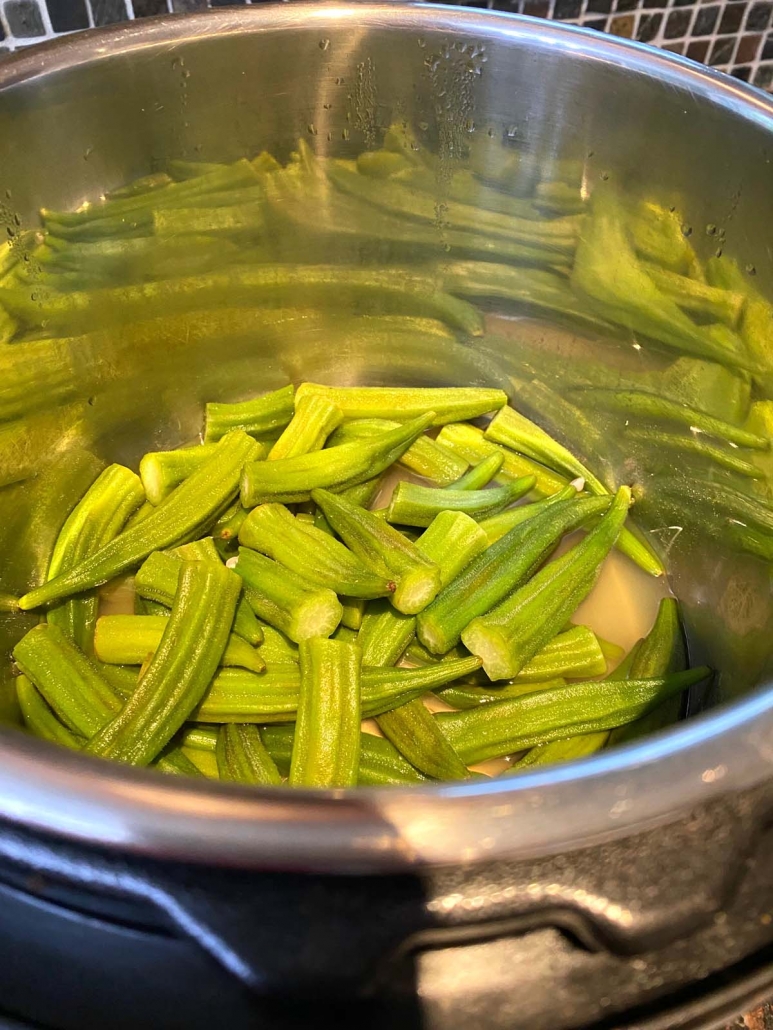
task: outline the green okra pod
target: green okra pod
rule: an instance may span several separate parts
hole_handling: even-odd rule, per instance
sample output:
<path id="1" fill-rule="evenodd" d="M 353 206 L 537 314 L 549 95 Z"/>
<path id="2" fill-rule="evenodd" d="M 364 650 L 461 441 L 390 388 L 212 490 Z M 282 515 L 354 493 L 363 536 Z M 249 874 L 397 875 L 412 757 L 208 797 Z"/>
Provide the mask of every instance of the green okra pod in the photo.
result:
<path id="1" fill-rule="evenodd" d="M 362 650 L 364 666 L 394 666 L 414 637 L 416 621 L 415 616 L 406 615 L 396 610 L 384 599 L 371 602 L 365 611 L 358 638 Z"/>
<path id="2" fill-rule="evenodd" d="M 227 563 L 244 581 L 246 599 L 260 619 L 279 630 L 296 643 L 315 637 L 329 637 L 341 622 L 343 608 L 336 595 L 332 590 L 310 582 L 272 559 L 256 551 L 240 546 L 238 558 Z"/>
<path id="3" fill-rule="evenodd" d="M 407 422 L 420 418 L 427 412 L 434 413 L 430 425 L 440 426 L 447 423 L 474 418 L 499 409 L 507 402 L 506 394 L 498 389 L 467 387 L 435 388 L 371 387 L 330 387 L 305 381 L 298 389 L 296 397 L 300 398 L 314 394 L 324 396 L 342 411 L 345 419 L 386 419 Z"/>
<path id="4" fill-rule="evenodd" d="M 179 578 L 183 562 L 174 555 L 158 551 L 152 553 L 145 561 L 135 575 L 134 585 L 138 596 L 171 609 L 178 588 Z M 263 631 L 246 599 L 241 598 L 238 603 L 232 631 L 254 646 L 261 643 L 263 639 Z M 218 555 L 217 562 L 221 563 Z"/>
<path id="5" fill-rule="evenodd" d="M 531 748 L 507 770 L 499 775 L 506 777 L 512 776 L 533 768 L 560 762 L 576 761 L 590 756 L 596 753 L 606 745 L 610 735 L 608 729 L 595 732 L 582 734 L 564 739 L 551 741 Z"/>
<path id="6" fill-rule="evenodd" d="M 674 422 L 739 447 L 767 450 L 770 446 L 769 439 L 695 409 L 645 391 L 603 389 L 595 388 L 581 388 L 576 391 L 577 398 L 595 409 L 604 410 L 653 421 Z"/>
<path id="7" fill-rule="evenodd" d="M 268 453 L 268 460 L 273 461 L 285 458 L 294 457 L 321 450 L 330 434 L 342 423 L 344 416 L 340 409 L 326 397 L 316 395 L 296 396 L 293 418 Z"/>
<path id="8" fill-rule="evenodd" d="M 607 670 L 607 662 L 597 637 L 587 626 L 574 626 L 556 635 L 526 663 L 515 678 L 516 682 L 539 682 L 559 677 L 582 678 L 604 675 Z"/>
<path id="9" fill-rule="evenodd" d="M 745 298 L 742 293 L 720 288 L 660 267 L 654 263 L 642 262 L 643 269 L 661 292 L 681 308 L 707 321 L 719 321 L 733 329 L 737 326 L 745 304 Z"/>
<path id="10" fill-rule="evenodd" d="M 526 522 L 538 515 L 547 507 L 556 502 L 576 499 L 580 492 L 574 484 L 569 485 L 551 496 L 542 500 L 510 508 L 493 516 L 480 520 L 479 525 L 488 538 L 489 545 L 494 543 L 500 539 L 513 528 Z"/>
<path id="11" fill-rule="evenodd" d="M 232 572 L 214 561 L 184 562 L 173 608 L 160 644 L 134 692 L 119 713 L 90 740 L 85 750 L 98 756 L 114 758 L 138 765 L 147 765 L 154 759 L 186 720 L 205 692 L 220 663 L 226 647 L 241 587 L 241 580 Z"/>
<path id="12" fill-rule="evenodd" d="M 391 604 L 405 614 L 416 614 L 434 599 L 441 586 L 440 569 L 421 552 L 414 544 L 392 527 L 369 511 L 351 504 L 342 498 L 325 490 L 313 490 L 312 498 L 328 521 L 347 546 L 377 573 L 394 580 L 396 587 L 390 598 Z"/>
<path id="13" fill-rule="evenodd" d="M 298 663 L 268 666 L 265 673 L 259 675 L 236 668 L 221 669 L 214 678 L 205 695 L 191 716 L 192 720 L 208 723 L 238 722 L 265 723 L 294 721 L 297 713 L 300 676 Z M 480 660 L 472 655 L 422 668 L 363 667 L 361 678 L 361 718 L 375 717 L 413 699 L 471 674 L 480 668 Z"/>
<path id="14" fill-rule="evenodd" d="M 275 764 L 262 741 L 258 728 L 252 725 L 226 724 L 221 727 L 218 734 L 216 754 L 220 780 L 245 784 L 266 785 L 281 785 L 281 777 Z"/>
<path id="15" fill-rule="evenodd" d="M 440 713 L 435 716 L 442 730 L 463 760 L 468 764 L 506 755 L 554 740 L 613 728 L 635 720 L 662 702 L 705 679 L 711 672 L 706 666 L 668 676 L 625 681 L 601 680 L 574 683 L 554 689 L 532 692 L 514 699 L 486 704 L 461 712 Z"/>
<path id="16" fill-rule="evenodd" d="M 427 778 L 404 759 L 389 741 L 382 737 L 378 737 L 362 731 L 360 739 L 360 761 L 358 779 L 358 784 L 362 786 L 409 785 L 426 782 Z M 260 729 L 261 736 L 272 757 L 283 774 L 289 773 L 295 725 L 268 725 Z"/>
<path id="17" fill-rule="evenodd" d="M 665 432 L 649 428 L 627 427 L 625 435 L 645 445 L 648 449 L 644 460 L 650 463 L 653 454 L 660 458 L 662 451 L 674 452 L 686 458 L 695 457 L 700 460 L 704 459 L 723 468 L 749 478 L 756 479 L 765 478 L 765 472 L 757 465 L 738 456 L 734 449 L 727 449 L 713 444 L 692 433 L 681 434 Z"/>
<path id="18" fill-rule="evenodd" d="M 298 647 L 284 633 L 267 623 L 262 623 L 261 627 L 264 635 L 264 640 L 260 647 L 261 654 L 268 667 L 277 664 L 298 663 L 299 659 Z"/>
<path id="19" fill-rule="evenodd" d="M 216 522 L 212 528 L 212 535 L 214 539 L 227 542 L 238 538 L 238 534 L 241 527 L 248 514 L 248 510 L 242 507 L 240 501 L 236 501 Z"/>
<path id="20" fill-rule="evenodd" d="M 496 608 L 472 620 L 461 633 L 462 641 L 471 652 L 481 657 L 485 671 L 491 680 L 511 678 L 517 675 L 528 661 L 561 629 L 595 584 L 603 563 L 614 544 L 627 515 L 631 499 L 630 488 L 620 487 L 607 513 L 590 533 L 572 549 L 540 570 L 525 584 L 517 589 Z"/>
<path id="21" fill-rule="evenodd" d="M 504 453 L 498 452 L 492 452 L 471 468 L 450 486 L 454 490 L 467 490 L 472 491 L 479 490 L 488 485 L 500 471 L 504 463 Z"/>
<path id="22" fill-rule="evenodd" d="M 416 699 L 379 716 L 377 722 L 384 735 L 410 763 L 425 774 L 435 779 L 460 780 L 469 778 L 470 774 L 466 766 L 442 732 L 421 699 Z"/>
<path id="23" fill-rule="evenodd" d="M 139 472 L 147 499 L 152 505 L 156 506 L 190 475 L 212 458 L 217 444 L 206 444 L 172 450 L 146 453 L 140 461 Z"/>
<path id="24" fill-rule="evenodd" d="M 437 438 L 437 443 L 472 464 L 476 464 L 493 453 L 500 453 L 504 455 L 503 465 L 496 478 L 499 483 L 510 481 L 529 475 L 534 475 L 536 480 L 533 496 L 538 498 L 551 496 L 568 485 L 567 478 L 524 456 L 502 448 L 485 437 L 482 429 L 463 423 L 453 423 L 443 427 Z"/>
<path id="25" fill-rule="evenodd" d="M 453 511 L 443 511 L 438 513 L 425 531 L 416 540 L 415 545 L 418 550 L 437 565 L 440 570 L 441 586 L 444 587 L 453 580 L 468 566 L 471 561 L 485 550 L 489 543 L 488 537 L 475 520 L 463 512 Z"/>
<path id="26" fill-rule="evenodd" d="M 139 507 L 144 497 L 142 486 L 135 473 L 121 465 L 114 464 L 103 471 L 71 513 L 60 532 L 50 560 L 47 576 L 48 581 L 67 572 L 117 536 L 133 511 Z M 64 601 L 50 608 L 47 614 L 47 621 L 56 626 L 86 652 L 91 653 L 99 601 L 96 591 Z"/>
<path id="27" fill-rule="evenodd" d="M 361 651 L 357 644 L 319 639 L 305 641 L 300 648 L 300 682 L 297 720 L 289 776 L 290 786 L 329 788 L 355 786 L 357 781 L 360 750 L 360 695 Z"/>
<path id="28" fill-rule="evenodd" d="M 343 641 L 349 643 L 356 643 L 358 639 L 358 631 L 352 629 L 343 625 L 339 625 L 339 626 L 332 635 L 332 639 Z"/>
<path id="29" fill-rule="evenodd" d="M 170 549 L 170 553 L 174 556 L 184 561 L 195 561 L 199 560 L 214 561 L 221 563 L 221 559 L 214 542 L 213 538 L 210 536 L 190 541 Z"/>
<path id="30" fill-rule="evenodd" d="M 74 750 L 79 750 L 85 742 L 85 737 L 71 731 L 57 716 L 30 680 L 24 675 L 19 675 L 15 681 L 17 699 L 25 726 L 35 736 Z"/>
<path id="31" fill-rule="evenodd" d="M 469 462 L 428 436 L 419 436 L 399 458 L 398 463 L 409 470 L 442 486 L 447 486 L 457 481 L 468 468 Z M 329 442 L 334 445 L 375 436 L 398 427 L 402 423 L 387 419 L 362 419 L 345 422 L 332 436 Z"/>
<path id="32" fill-rule="evenodd" d="M 338 540 L 313 526 L 302 525 L 282 504 L 263 504 L 252 510 L 240 530 L 239 539 L 242 545 L 265 554 L 310 581 L 332 589 L 335 593 L 353 597 L 373 598 L 387 595 L 395 589 L 393 581 L 372 571 L 350 550 Z"/>
<path id="33" fill-rule="evenodd" d="M 461 511 L 474 518 L 483 518 L 494 514 L 523 497 L 533 489 L 536 481 L 534 476 L 525 476 L 503 486 L 477 490 L 427 487 L 405 481 L 399 482 L 391 498 L 387 514 L 387 521 L 400 524 L 427 527 L 441 511 Z"/>
<path id="34" fill-rule="evenodd" d="M 140 615 L 119 615 L 103 615 L 97 622 L 94 640 L 94 649 L 97 659 L 106 664 L 119 665 L 141 665 L 149 655 L 154 654 L 158 648 L 168 624 L 168 616 Z M 233 632 L 229 637 L 222 659 L 222 665 L 241 667 L 260 674 L 265 668 L 265 663 L 259 651 Z"/>
<path id="35" fill-rule="evenodd" d="M 283 429 L 290 423 L 294 412 L 294 388 L 292 384 L 248 401 L 234 403 L 210 403 L 206 404 L 204 439 L 207 444 L 219 440 L 233 429 L 241 429 L 251 436 L 258 437 Z"/>
<path id="36" fill-rule="evenodd" d="M 430 411 L 417 418 L 379 436 L 306 454 L 270 462 L 247 462 L 242 476 L 241 497 L 244 507 L 252 507 L 265 502 L 294 502 L 308 500 L 314 488 L 343 488 L 361 483 L 376 476 L 390 466 L 433 421 L 434 413 Z"/>
<path id="37" fill-rule="evenodd" d="M 342 626 L 355 631 L 359 630 L 361 626 L 366 604 L 365 599 L 359 598 L 348 598 L 344 596 L 339 599 L 341 603 L 343 611 L 341 622 Z"/>
<path id="38" fill-rule="evenodd" d="M 254 440 L 237 429 L 222 439 L 211 459 L 187 479 L 139 524 L 117 536 L 75 566 L 22 597 L 20 607 L 29 610 L 92 588 L 137 565 L 154 551 L 169 547 L 199 535 L 210 526 L 235 497 L 242 466 L 254 456 L 257 446 Z"/>
<path id="39" fill-rule="evenodd" d="M 369 508 L 379 491 L 384 478 L 380 475 L 362 483 L 336 491 L 339 495 L 351 503 L 362 507 Z"/>
<path id="40" fill-rule="evenodd" d="M 482 686 L 477 684 L 463 682 L 446 687 L 436 692 L 437 697 L 451 707 L 460 710 L 465 710 L 490 703 L 524 696 L 529 693 L 563 687 L 567 682 L 561 676 L 540 682 L 526 683 L 516 682 L 511 684 Z"/>
<path id="41" fill-rule="evenodd" d="M 417 624 L 418 639 L 433 653 L 442 654 L 460 642 L 463 630 L 475 619 L 499 605 L 509 594 L 528 579 L 567 533 L 581 526 L 590 519 L 608 510 L 611 501 L 605 498 L 584 498 L 553 503 L 531 520 L 515 527 L 471 562 L 459 576 L 444 588 L 433 603 L 419 617 Z M 553 633 L 542 642 L 547 643 Z"/>

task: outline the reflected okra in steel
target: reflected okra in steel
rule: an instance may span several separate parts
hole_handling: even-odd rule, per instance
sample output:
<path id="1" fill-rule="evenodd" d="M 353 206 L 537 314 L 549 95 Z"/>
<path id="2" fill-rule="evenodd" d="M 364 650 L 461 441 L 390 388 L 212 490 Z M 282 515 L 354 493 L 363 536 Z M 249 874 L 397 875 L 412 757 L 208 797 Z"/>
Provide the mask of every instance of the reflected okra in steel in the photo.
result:
<path id="1" fill-rule="evenodd" d="M 246 519 L 239 533 L 239 540 L 242 545 L 265 554 L 310 581 L 331 589 L 336 593 L 352 597 L 372 598 L 389 595 L 394 589 L 394 581 L 372 571 L 350 550 L 338 540 L 314 526 L 303 525 L 281 504 L 263 504 L 254 509 Z"/>
<path id="2" fill-rule="evenodd" d="M 151 554 L 136 573 L 134 583 L 136 592 L 139 597 L 164 606 L 168 609 L 172 607 L 177 589 L 183 561 L 171 554 L 158 551 Z M 263 631 L 246 599 L 240 598 L 237 607 L 232 629 L 238 635 L 254 646 L 260 644 L 263 639 Z M 221 564 L 219 556 L 216 561 Z"/>
<path id="3" fill-rule="evenodd" d="M 298 456 L 323 449 L 328 436 L 343 422 L 343 414 L 337 406 L 325 397 L 313 395 L 296 397 L 293 418 L 269 452 L 267 460 L 271 461 Z"/>
<path id="4" fill-rule="evenodd" d="M 591 518 L 607 511 L 611 502 L 608 498 L 584 498 L 553 503 L 531 520 L 515 527 L 471 562 L 461 574 L 444 588 L 433 603 L 420 614 L 417 624 L 418 639 L 433 653 L 442 654 L 459 643 L 464 629 L 477 617 L 485 614 L 501 602 L 533 573 L 567 533 L 581 526 Z M 547 643 L 554 631 L 542 643 Z"/>
<path id="5" fill-rule="evenodd" d="M 86 750 L 98 756 L 122 760 L 133 764 L 146 765 L 154 759 L 186 720 L 205 692 L 220 663 L 226 647 L 241 587 L 241 580 L 230 570 L 213 562 L 184 562 L 172 613 L 166 624 L 161 642 L 137 687 L 118 715 L 89 741 Z"/>
<path id="6" fill-rule="evenodd" d="M 331 589 L 311 583 L 289 569 L 260 553 L 240 546 L 238 558 L 231 567 L 244 581 L 246 599 L 260 619 L 276 628 L 296 643 L 315 637 L 329 637 L 341 622 L 343 608 L 336 595 Z"/>
<path id="7" fill-rule="evenodd" d="M 518 698 L 485 704 L 463 712 L 441 713 L 435 716 L 441 728 L 464 761 L 469 764 L 506 755 L 553 740 L 609 729 L 633 721 L 664 701 L 706 678 L 711 672 L 705 666 L 663 677 L 624 681 L 602 680 L 575 683 L 554 689 L 532 692 Z"/>
<path id="8" fill-rule="evenodd" d="M 468 387 L 434 388 L 371 387 L 332 387 L 306 382 L 298 388 L 297 399 L 314 394 L 325 396 L 341 410 L 346 419 L 366 419 L 373 418 L 390 419 L 404 422 L 418 418 L 431 411 L 434 415 L 430 425 L 440 426 L 447 423 L 474 418 L 499 409 L 508 401 L 505 393 L 497 389 Z"/>
<path id="9" fill-rule="evenodd" d="M 140 505 L 144 497 L 142 485 L 135 473 L 121 465 L 115 464 L 110 466 L 98 477 L 72 512 L 60 532 L 49 565 L 47 576 L 49 580 L 69 570 L 117 536 L 128 518 Z M 67 600 L 50 608 L 47 614 L 47 621 L 56 626 L 86 652 L 91 653 L 99 602 L 96 591 Z"/>
<path id="10" fill-rule="evenodd" d="M 396 588 L 390 598 L 392 605 L 405 614 L 416 614 L 434 599 L 441 586 L 441 577 L 439 567 L 424 555 L 415 545 L 391 526 L 366 509 L 351 504 L 342 498 L 325 490 L 314 490 L 311 497 L 325 515 L 326 519 L 348 547 L 376 572 L 396 581 Z"/>
<path id="11" fill-rule="evenodd" d="M 355 786 L 357 781 L 360 749 L 360 691 L 361 651 L 357 644 L 317 638 L 303 643 L 300 648 L 300 685 L 298 711 L 288 783 L 293 786 L 328 788 Z"/>
<path id="12" fill-rule="evenodd" d="M 240 430 L 235 430 L 222 439 L 210 460 L 187 479 L 139 524 L 121 534 L 71 569 L 20 598 L 20 607 L 28 610 L 97 586 L 139 563 L 154 551 L 172 546 L 205 532 L 235 497 L 243 464 L 255 455 L 258 444 Z"/>
<path id="13" fill-rule="evenodd" d="M 376 476 L 387 468 L 432 424 L 434 413 L 430 411 L 417 418 L 379 436 L 271 462 L 247 461 L 241 480 L 241 496 L 244 507 L 252 507 L 265 502 L 295 502 L 308 500 L 314 488 L 341 489 L 361 483 Z"/>
<path id="14" fill-rule="evenodd" d="M 140 665 L 157 650 L 168 624 L 168 616 L 138 615 L 125 615 L 118 614 L 102 616 L 97 622 L 94 644 L 95 655 L 103 663 L 122 665 Z M 265 663 L 259 650 L 249 645 L 243 638 L 231 633 L 222 658 L 222 665 L 241 667 L 260 674 L 265 668 Z"/>
<path id="15" fill-rule="evenodd" d="M 219 778 L 224 781 L 258 785 L 281 785 L 281 777 L 274 762 L 262 741 L 258 728 L 252 725 L 226 724 L 221 727 L 217 738 L 216 753 Z"/>
<path id="16" fill-rule="evenodd" d="M 387 514 L 387 521 L 403 525 L 425 527 L 442 511 L 461 511 L 476 519 L 492 515 L 523 497 L 533 489 L 536 481 L 534 476 L 525 476 L 503 486 L 477 490 L 427 487 L 405 481 L 399 482 L 391 498 Z"/>
<path id="17" fill-rule="evenodd" d="M 491 680 L 511 678 L 517 675 L 530 659 L 562 628 L 595 584 L 603 563 L 614 544 L 627 515 L 631 497 L 629 487 L 621 487 L 607 513 L 587 537 L 566 553 L 547 565 L 488 614 L 474 619 L 461 633 L 462 641 L 472 653 L 481 657 L 485 671 Z"/>
<path id="18" fill-rule="evenodd" d="M 205 443 L 219 441 L 225 434 L 234 429 L 241 429 L 251 436 L 259 437 L 285 427 L 290 423 L 294 412 L 294 387 L 290 385 L 251 400 L 238 403 L 210 403 L 206 405 L 205 424 Z"/>

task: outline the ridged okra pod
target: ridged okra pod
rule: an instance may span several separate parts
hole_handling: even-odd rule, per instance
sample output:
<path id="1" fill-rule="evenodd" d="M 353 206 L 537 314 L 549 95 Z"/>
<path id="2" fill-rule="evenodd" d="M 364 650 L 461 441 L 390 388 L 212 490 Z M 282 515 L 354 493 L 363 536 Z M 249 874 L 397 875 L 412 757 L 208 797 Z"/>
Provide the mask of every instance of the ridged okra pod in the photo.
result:
<path id="1" fill-rule="evenodd" d="M 536 481 L 534 476 L 525 476 L 503 486 L 476 490 L 427 487 L 405 481 L 399 482 L 391 498 L 387 513 L 387 521 L 394 523 L 412 526 L 427 527 L 441 511 L 461 511 L 478 520 L 494 514 L 523 497 L 533 489 Z"/>
<path id="2" fill-rule="evenodd" d="M 294 517 L 282 504 L 265 504 L 257 507 L 249 514 L 239 533 L 239 540 L 242 545 L 264 554 L 312 582 L 331 589 L 337 594 L 353 597 L 371 598 L 388 595 L 395 589 L 393 580 L 372 571 L 350 550 L 338 540 L 314 526 L 305 525 Z"/>
<path id="3" fill-rule="evenodd" d="M 151 554 L 145 561 L 135 575 L 134 584 L 138 596 L 171 609 L 176 594 L 183 561 L 171 554 L 158 551 Z M 246 640 L 249 644 L 258 645 L 263 641 L 263 631 L 255 615 L 246 600 L 242 596 L 238 603 L 232 629 L 234 633 Z"/>
<path id="4" fill-rule="evenodd" d="M 361 653 L 359 645 L 317 638 L 303 643 L 300 648 L 300 682 L 298 712 L 289 776 L 290 786 L 327 788 L 355 786 L 357 781 L 360 749 L 360 691 Z"/>
<path id="5" fill-rule="evenodd" d="M 559 501 L 576 499 L 579 492 L 575 485 L 571 484 L 551 496 L 542 500 L 510 508 L 495 515 L 487 517 L 479 522 L 479 526 L 487 535 L 489 544 L 493 544 L 516 526 L 528 521 L 538 515 L 550 505 Z"/>
<path id="6" fill-rule="evenodd" d="M 460 642 L 463 632 L 474 620 L 497 606 L 533 573 L 567 533 L 581 526 L 590 519 L 609 510 L 610 500 L 603 498 L 583 498 L 553 503 L 531 520 L 515 527 L 471 562 L 461 574 L 444 588 L 433 603 L 421 613 L 417 623 L 418 639 L 433 653 L 442 654 Z M 543 642 L 555 634 L 554 630 Z"/>
<path id="7" fill-rule="evenodd" d="M 454 490 L 480 490 L 489 484 L 501 470 L 504 463 L 504 452 L 492 452 L 472 467 L 450 486 Z"/>
<path id="8" fill-rule="evenodd" d="M 432 388 L 392 387 L 332 387 L 305 381 L 298 389 L 296 397 L 300 398 L 314 394 L 325 396 L 341 410 L 346 419 L 382 418 L 405 422 L 419 417 L 430 411 L 435 413 L 431 425 L 440 426 L 450 422 L 471 419 L 499 409 L 507 402 L 506 394 L 498 389 L 467 387 Z"/>
<path id="9" fill-rule="evenodd" d="M 79 750 L 85 742 L 84 737 L 71 731 L 57 716 L 27 676 L 21 675 L 15 678 L 16 694 L 24 725 L 35 736 L 74 750 Z"/>
<path id="10" fill-rule="evenodd" d="M 82 562 L 20 598 L 20 607 L 28 610 L 94 587 L 137 565 L 154 551 L 163 549 L 201 535 L 233 500 L 237 492 L 242 466 L 254 456 L 257 446 L 254 440 L 237 429 L 222 439 L 211 459 L 186 480 L 140 523 L 120 534 Z"/>
<path id="11" fill-rule="evenodd" d="M 308 500 L 314 488 L 341 489 L 356 485 L 372 478 L 386 469 L 432 424 L 434 413 L 430 411 L 417 418 L 379 436 L 332 447 L 306 454 L 273 461 L 249 461 L 245 464 L 241 482 L 241 497 L 243 505 L 249 508 L 267 502 L 296 502 Z"/>
<path id="12" fill-rule="evenodd" d="M 398 460 L 399 464 L 413 472 L 442 486 L 450 485 L 458 480 L 468 468 L 469 462 L 428 436 L 424 435 L 417 438 Z M 362 419 L 344 423 L 332 436 L 329 443 L 335 445 L 360 439 L 371 438 L 384 432 L 398 428 L 401 422 L 385 419 Z"/>
<path id="13" fill-rule="evenodd" d="M 626 681 L 602 680 L 575 683 L 553 689 L 531 692 L 518 698 L 485 704 L 463 712 L 441 713 L 435 716 L 441 728 L 466 764 L 503 756 L 553 740 L 609 729 L 633 721 L 664 701 L 706 678 L 710 673 L 709 669 L 701 667 L 668 676 Z"/>
<path id="14" fill-rule="evenodd" d="M 470 775 L 466 766 L 442 732 L 421 699 L 417 698 L 378 717 L 378 727 L 404 757 L 423 773 L 436 779 L 451 780 L 467 779 Z"/>
<path id="15" fill-rule="evenodd" d="M 312 395 L 296 397 L 293 418 L 268 453 L 268 460 L 271 461 L 298 456 L 323 449 L 328 436 L 343 422 L 343 414 L 335 404 L 323 396 Z"/>
<path id="16" fill-rule="evenodd" d="M 559 688 L 567 683 L 562 676 L 542 682 L 527 683 L 515 682 L 510 684 L 482 686 L 475 683 L 463 682 L 446 687 L 436 692 L 438 698 L 455 709 L 464 710 L 507 699 L 519 698 L 534 692 Z"/>
<path id="17" fill-rule="evenodd" d="M 281 777 L 275 764 L 262 741 L 258 728 L 252 725 L 226 724 L 221 727 L 218 734 L 216 753 L 219 778 L 224 781 L 258 785 L 281 785 Z"/>
<path id="18" fill-rule="evenodd" d="M 627 515 L 630 499 L 630 488 L 621 487 L 607 513 L 590 533 L 568 552 L 548 564 L 489 613 L 472 620 L 461 633 L 462 641 L 472 653 L 481 657 L 485 671 L 491 680 L 511 678 L 517 675 L 525 665 L 564 625 L 595 584 L 604 561 L 615 542 Z"/>
<path id="19" fill-rule="evenodd" d="M 241 546 L 237 561 L 228 563 L 244 581 L 246 599 L 260 619 L 276 628 L 296 643 L 315 637 L 329 637 L 341 622 L 343 608 L 336 595 L 331 589 L 314 584 L 262 554 Z"/>
<path id="20" fill-rule="evenodd" d="M 294 387 L 289 385 L 280 389 L 247 401 L 236 403 L 207 403 L 205 411 L 205 426 L 204 437 L 207 444 L 218 440 L 234 429 L 240 429 L 251 436 L 258 437 L 283 429 L 290 423 L 294 412 Z"/>
<path id="21" fill-rule="evenodd" d="M 115 665 L 140 665 L 158 649 L 168 623 L 168 616 L 138 615 L 125 615 L 118 614 L 102 616 L 97 622 L 94 644 L 95 655 L 102 662 Z M 265 669 L 265 663 L 259 651 L 242 638 L 231 632 L 221 661 L 222 665 L 240 667 L 259 673 Z"/>
<path id="22" fill-rule="evenodd" d="M 415 543 L 416 548 L 440 568 L 441 586 L 444 587 L 453 580 L 468 566 L 470 562 L 487 548 L 489 543 L 488 537 L 475 520 L 462 512 L 443 511 L 436 516 L 425 531 L 418 538 Z"/>
<path id="23" fill-rule="evenodd" d="M 324 514 L 327 520 L 349 548 L 377 573 L 395 581 L 396 587 L 390 598 L 391 604 L 405 614 L 416 614 L 434 599 L 441 586 L 441 576 L 439 567 L 424 555 L 413 543 L 392 527 L 372 513 L 324 490 L 314 490 L 311 497 Z"/>
<path id="24" fill-rule="evenodd" d="M 241 587 L 241 581 L 233 572 L 214 562 L 197 561 L 184 563 L 174 604 L 160 644 L 137 687 L 118 715 L 89 741 L 86 750 L 95 755 L 123 760 L 132 764 L 146 765 L 154 759 L 186 720 L 205 692 L 220 663 L 226 647 Z"/>
<path id="25" fill-rule="evenodd" d="M 215 443 L 163 451 L 147 452 L 140 461 L 139 471 L 148 501 L 155 507 L 189 476 L 200 468 L 214 455 Z"/>
<path id="26" fill-rule="evenodd" d="M 50 560 L 47 576 L 49 580 L 68 571 L 117 536 L 133 511 L 139 507 L 144 497 L 142 486 L 135 473 L 121 465 L 113 464 L 103 471 L 71 513 L 60 532 Z M 91 653 L 99 601 L 96 591 L 67 600 L 51 608 L 47 613 L 47 621 L 57 627 L 87 653 Z"/>

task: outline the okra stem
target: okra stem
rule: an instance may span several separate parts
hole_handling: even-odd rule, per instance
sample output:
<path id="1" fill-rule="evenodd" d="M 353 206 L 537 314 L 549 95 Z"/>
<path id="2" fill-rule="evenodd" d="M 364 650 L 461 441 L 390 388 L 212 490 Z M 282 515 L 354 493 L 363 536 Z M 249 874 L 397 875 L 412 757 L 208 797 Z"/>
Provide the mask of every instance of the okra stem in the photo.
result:
<path id="1" fill-rule="evenodd" d="M 357 645 L 338 641 L 315 639 L 304 642 L 300 648 L 300 681 L 298 711 L 289 776 L 290 786 L 331 788 L 354 786 L 357 782 L 360 748 L 360 686 L 361 652 Z"/>

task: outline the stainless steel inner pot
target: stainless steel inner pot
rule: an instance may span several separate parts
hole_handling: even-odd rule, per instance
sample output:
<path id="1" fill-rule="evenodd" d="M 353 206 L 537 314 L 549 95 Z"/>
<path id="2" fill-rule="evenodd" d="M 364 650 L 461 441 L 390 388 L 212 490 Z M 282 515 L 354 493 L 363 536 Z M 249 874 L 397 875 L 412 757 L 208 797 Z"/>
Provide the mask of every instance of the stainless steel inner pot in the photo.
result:
<path id="1" fill-rule="evenodd" d="M 302 136 L 321 154 L 357 155 L 397 116 L 421 126 L 428 144 L 454 157 L 471 137 L 508 138 L 546 165 L 566 157 L 583 161 L 585 182 L 614 179 L 633 194 L 651 192 L 677 206 L 705 256 L 716 250 L 718 226 L 725 250 L 756 270 L 758 288 L 773 296 L 773 256 L 766 229 L 772 223 L 773 103 L 745 86 L 671 55 L 560 25 L 444 7 L 294 3 L 288 6 L 220 11 L 183 19 L 158 19 L 75 36 L 6 60 L 0 68 L 0 214 L 10 228 L 36 225 L 38 207 L 70 208 L 177 158 L 223 161 L 267 149 L 286 157 Z M 766 685 L 772 612 L 767 568 L 681 542 L 673 552 L 673 585 L 684 606 L 694 649 L 721 672 L 708 711 L 647 740 L 577 763 L 483 785 L 320 793 L 258 791 L 175 780 L 84 759 L 6 729 L 0 739 L 0 817 L 66 836 L 154 855 L 255 867 L 364 871 L 557 852 L 675 820 L 688 808 L 719 793 L 740 791 L 770 778 L 773 755 L 773 697 Z M 231 399 L 305 377 L 350 382 L 507 385 L 513 357 L 465 343 L 441 344 L 432 352 L 342 350 L 322 332 L 268 332 L 233 354 L 188 352 L 175 340 L 158 340 L 159 362 L 117 370 L 112 390 L 94 393 L 59 431 L 55 446 L 65 451 L 89 424 L 105 457 L 134 463 L 147 447 L 173 445 L 197 435 L 202 399 Z M 37 576 L 42 502 L 34 479 L 0 489 L 0 587 L 21 590 Z M 3 654 L 31 623 L 23 617 L 0 616 Z M 729 583 L 743 605 L 722 604 Z M 14 719 L 7 689 L 4 713 Z"/>

